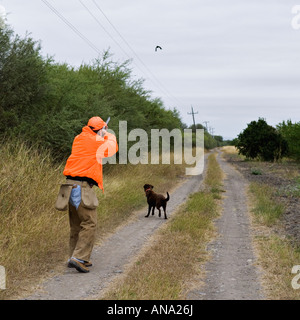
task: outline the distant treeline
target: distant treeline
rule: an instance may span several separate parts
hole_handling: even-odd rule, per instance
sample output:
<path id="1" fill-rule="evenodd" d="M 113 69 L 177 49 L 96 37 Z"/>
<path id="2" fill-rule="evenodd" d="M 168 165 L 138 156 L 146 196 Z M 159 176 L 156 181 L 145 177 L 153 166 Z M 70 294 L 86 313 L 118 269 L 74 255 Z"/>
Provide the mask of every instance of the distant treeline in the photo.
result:
<path id="1" fill-rule="evenodd" d="M 129 60 L 121 63 L 113 61 L 111 55 L 108 51 L 104 52 L 102 57 L 97 58 L 90 64 L 83 64 L 79 67 L 75 68 L 65 63 L 56 63 L 52 57 L 42 57 L 40 43 L 32 39 L 28 34 L 22 38 L 14 33 L 10 27 L 0 28 L 0 138 L 19 138 L 23 141 L 49 149 L 54 157 L 59 160 L 65 159 L 69 155 L 74 137 L 81 132 L 81 128 L 87 124 L 89 118 L 93 116 L 99 116 L 106 120 L 110 115 L 111 121 L 108 126 L 118 134 L 120 120 L 126 120 L 128 131 L 139 127 L 150 133 L 150 129 L 158 129 L 165 128 L 171 130 L 175 128 L 185 129 L 186 125 L 182 122 L 177 109 L 167 110 L 159 98 L 152 98 L 150 92 L 144 88 L 142 79 L 137 80 L 133 79 Z M 215 139 L 206 132 L 205 137 L 205 148 L 211 148 L 219 145 L 220 140 Z"/>
<path id="2" fill-rule="evenodd" d="M 189 127 L 190 129 L 195 130 L 195 128 L 198 129 L 203 129 L 204 131 L 204 145 L 206 149 L 212 149 L 218 147 L 226 146 L 229 145 L 233 145 L 233 140 L 223 140 L 223 137 L 219 135 L 215 135 L 213 136 L 208 132 L 206 127 L 201 124 L 196 124 L 196 126 L 193 125 Z"/>

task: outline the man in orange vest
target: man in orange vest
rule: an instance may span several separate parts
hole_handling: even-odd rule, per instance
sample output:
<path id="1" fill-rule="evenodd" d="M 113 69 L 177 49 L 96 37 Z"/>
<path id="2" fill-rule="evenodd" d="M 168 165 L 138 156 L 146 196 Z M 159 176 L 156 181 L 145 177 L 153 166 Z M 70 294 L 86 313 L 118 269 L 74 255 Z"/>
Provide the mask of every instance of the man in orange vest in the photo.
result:
<path id="1" fill-rule="evenodd" d="M 90 261 L 91 254 L 94 244 L 97 219 L 97 212 L 98 200 L 92 188 L 97 185 L 103 191 L 102 158 L 113 156 L 118 150 L 118 145 L 115 136 L 107 131 L 107 124 L 99 117 L 92 117 L 88 122 L 87 126 L 83 127 L 82 132 L 75 137 L 72 147 L 72 152 L 66 163 L 63 173 L 67 177 L 67 182 L 73 185 L 70 197 L 69 206 L 70 236 L 70 258 L 68 264 L 69 267 L 73 267 L 80 272 L 89 272 L 88 267 L 92 265 Z"/>

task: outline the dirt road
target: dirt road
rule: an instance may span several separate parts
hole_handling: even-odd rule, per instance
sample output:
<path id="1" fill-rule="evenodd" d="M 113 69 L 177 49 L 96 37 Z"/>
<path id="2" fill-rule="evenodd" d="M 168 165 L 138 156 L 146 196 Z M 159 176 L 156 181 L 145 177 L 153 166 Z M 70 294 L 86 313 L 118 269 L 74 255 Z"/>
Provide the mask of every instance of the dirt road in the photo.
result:
<path id="1" fill-rule="evenodd" d="M 245 190 L 246 182 L 240 173 L 218 155 L 218 160 L 226 176 L 224 184 L 225 194 L 223 201 L 223 211 L 221 217 L 216 221 L 217 229 L 219 236 L 208 248 L 212 255 L 212 259 L 206 266 L 207 276 L 205 280 L 205 286 L 188 294 L 187 298 L 197 300 L 210 299 L 263 299 L 260 286 L 259 275 L 254 265 L 255 259 L 252 248 Z M 57 275 L 42 284 L 34 294 L 24 299 L 59 300 L 99 299 L 110 284 L 114 280 L 124 272 L 124 266 L 132 261 L 155 232 L 166 220 L 151 215 L 148 219 L 144 217 L 147 211 L 146 207 L 134 214 L 135 218 L 120 228 L 99 246 L 94 248 L 92 259 L 94 265 L 89 274 L 80 274 L 76 270 L 67 268 L 63 274 Z M 170 194 L 171 198 L 167 208 L 169 216 L 175 212 L 180 204 L 184 203 L 190 194 L 198 190 L 202 182 L 202 176 L 195 176 L 187 179 Z"/>
<path id="2" fill-rule="evenodd" d="M 218 161 L 225 175 L 224 188 L 226 192 L 224 194 L 222 215 L 216 222 L 218 235 L 215 241 L 209 245 L 208 250 L 212 253 L 212 258 L 206 266 L 206 274 L 205 285 L 200 289 L 189 293 L 187 298 L 197 300 L 256 300 L 263 299 L 259 277 L 259 273 L 254 264 L 255 260 L 251 243 L 250 227 L 246 197 L 246 188 L 247 182 L 239 172 L 232 166 L 222 159 L 219 153 Z"/>
<path id="3" fill-rule="evenodd" d="M 123 273 L 125 264 L 127 264 L 136 256 L 147 241 L 162 224 L 166 223 L 167 219 L 159 218 L 157 214 L 146 219 L 147 207 L 135 213 L 134 218 L 112 235 L 100 246 L 94 248 L 91 259 L 93 263 L 93 267 L 91 267 L 91 272 L 86 274 L 80 274 L 74 269 L 68 269 L 62 274 L 54 277 L 43 283 L 33 295 L 24 298 L 30 300 L 67 300 L 94 299 L 101 298 L 102 293 L 107 286 L 119 275 Z M 199 188 L 203 179 L 201 174 L 200 176 L 185 177 L 182 184 L 170 193 L 170 200 L 167 207 L 167 212 L 169 216 L 184 202 L 185 202 L 190 194 L 196 192 Z"/>

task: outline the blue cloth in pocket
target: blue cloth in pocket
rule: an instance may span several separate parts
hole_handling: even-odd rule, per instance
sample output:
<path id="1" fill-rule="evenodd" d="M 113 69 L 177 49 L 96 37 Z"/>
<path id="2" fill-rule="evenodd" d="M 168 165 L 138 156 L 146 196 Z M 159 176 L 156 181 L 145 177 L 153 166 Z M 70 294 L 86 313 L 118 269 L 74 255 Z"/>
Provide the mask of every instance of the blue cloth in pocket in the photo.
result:
<path id="1" fill-rule="evenodd" d="M 70 203 L 78 209 L 79 206 L 81 202 L 81 186 L 77 185 L 77 187 L 72 189 L 70 199 Z"/>

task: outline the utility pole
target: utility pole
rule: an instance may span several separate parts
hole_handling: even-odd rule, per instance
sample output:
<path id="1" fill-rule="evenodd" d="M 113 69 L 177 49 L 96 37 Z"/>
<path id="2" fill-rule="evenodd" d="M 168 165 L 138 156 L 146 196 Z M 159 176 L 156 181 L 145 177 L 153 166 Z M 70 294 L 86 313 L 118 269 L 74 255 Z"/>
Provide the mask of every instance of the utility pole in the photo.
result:
<path id="1" fill-rule="evenodd" d="M 208 128 L 207 123 L 208 125 L 209 121 L 205 121 L 202 123 L 204 123 L 207 131 L 208 133 Z"/>
<path id="2" fill-rule="evenodd" d="M 193 109 L 192 105 L 191 108 L 192 112 L 187 114 L 191 115 L 189 114 L 191 114 L 193 118 L 194 129 L 196 130 L 195 119 L 194 115 L 199 113 L 197 111 L 196 114 L 193 110 Z"/>

